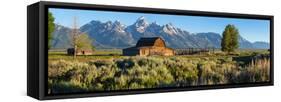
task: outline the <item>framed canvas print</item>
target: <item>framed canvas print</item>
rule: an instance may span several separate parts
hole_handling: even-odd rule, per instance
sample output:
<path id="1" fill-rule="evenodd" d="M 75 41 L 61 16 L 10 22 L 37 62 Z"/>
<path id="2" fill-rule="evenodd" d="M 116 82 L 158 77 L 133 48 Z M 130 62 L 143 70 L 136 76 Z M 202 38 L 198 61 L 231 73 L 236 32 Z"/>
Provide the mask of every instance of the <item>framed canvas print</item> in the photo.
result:
<path id="1" fill-rule="evenodd" d="M 193 11 L 167 9 L 145 8 L 116 6 L 51 2 L 42 1 L 28 6 L 28 83 L 27 91 L 29 96 L 39 99 L 49 99 L 115 95 L 149 93 L 211 89 L 262 86 L 273 85 L 273 16 L 267 15 L 260 15 L 228 13 Z"/>

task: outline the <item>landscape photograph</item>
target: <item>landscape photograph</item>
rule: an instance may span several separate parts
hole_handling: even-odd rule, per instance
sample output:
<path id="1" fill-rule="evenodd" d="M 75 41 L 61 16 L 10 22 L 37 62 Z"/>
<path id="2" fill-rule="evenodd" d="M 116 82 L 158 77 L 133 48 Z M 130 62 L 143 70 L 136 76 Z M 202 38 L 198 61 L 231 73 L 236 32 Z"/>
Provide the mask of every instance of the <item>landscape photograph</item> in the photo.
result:
<path id="1" fill-rule="evenodd" d="M 239 18 L 215 17 L 183 15 L 158 14 L 146 13 L 107 11 L 72 9 L 50 8 L 48 10 L 48 78 L 47 93 L 50 95 L 58 94 L 108 92 L 110 91 L 133 90 L 167 88 L 185 88 L 197 86 L 227 85 L 240 84 L 270 82 L 270 65 L 271 61 L 270 52 L 270 20 Z"/>

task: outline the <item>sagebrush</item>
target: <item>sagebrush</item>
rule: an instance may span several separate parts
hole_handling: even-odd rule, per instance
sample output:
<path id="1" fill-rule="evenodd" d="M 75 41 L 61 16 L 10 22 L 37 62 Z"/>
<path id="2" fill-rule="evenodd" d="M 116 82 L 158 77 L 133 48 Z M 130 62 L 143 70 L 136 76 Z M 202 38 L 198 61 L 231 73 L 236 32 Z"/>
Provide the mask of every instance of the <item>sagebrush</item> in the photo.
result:
<path id="1" fill-rule="evenodd" d="M 124 90 L 133 89 L 152 88 L 175 87 L 185 87 L 199 85 L 211 85 L 224 84 L 241 83 L 260 82 L 269 81 L 270 60 L 267 58 L 253 59 L 249 64 L 241 65 L 236 61 L 233 61 L 232 57 L 216 58 L 209 57 L 203 58 L 189 58 L 177 56 L 166 58 L 154 56 L 147 57 L 143 57 L 133 56 L 135 57 L 95 60 L 81 62 L 76 60 L 58 60 L 49 62 L 48 77 L 49 93 L 65 93 L 74 92 L 97 91 Z"/>

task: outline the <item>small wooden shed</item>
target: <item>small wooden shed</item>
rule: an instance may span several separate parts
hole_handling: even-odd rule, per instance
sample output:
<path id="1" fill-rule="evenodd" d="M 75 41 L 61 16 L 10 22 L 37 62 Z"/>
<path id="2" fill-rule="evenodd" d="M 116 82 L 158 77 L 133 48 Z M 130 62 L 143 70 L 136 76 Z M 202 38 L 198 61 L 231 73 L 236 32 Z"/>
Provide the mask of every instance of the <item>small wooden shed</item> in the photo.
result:
<path id="1" fill-rule="evenodd" d="M 68 48 L 67 50 L 67 54 L 70 55 L 74 55 L 75 52 L 76 54 L 77 55 L 92 55 L 93 54 L 93 50 L 89 49 L 79 49 L 76 51 L 73 49 L 75 48 Z"/>
<path id="2" fill-rule="evenodd" d="M 175 53 L 173 49 L 169 48 L 167 48 L 165 42 L 162 38 L 158 37 L 150 37 L 148 38 L 140 38 L 137 43 L 136 46 L 124 49 L 123 50 L 123 55 L 126 56 L 138 56 L 136 55 L 143 56 L 156 55 L 167 56 L 171 56 L 175 54 L 173 53 Z"/>

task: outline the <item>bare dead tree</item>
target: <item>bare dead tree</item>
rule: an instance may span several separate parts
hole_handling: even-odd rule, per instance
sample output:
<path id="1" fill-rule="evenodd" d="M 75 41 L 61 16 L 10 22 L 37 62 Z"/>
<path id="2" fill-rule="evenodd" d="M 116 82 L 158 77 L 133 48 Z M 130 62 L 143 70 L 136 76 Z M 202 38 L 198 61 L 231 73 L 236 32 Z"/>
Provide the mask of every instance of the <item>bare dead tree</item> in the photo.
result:
<path id="1" fill-rule="evenodd" d="M 75 16 L 73 19 L 73 23 L 71 33 L 70 31 L 70 36 L 71 40 L 70 38 L 71 45 L 74 50 L 74 58 L 76 58 L 77 52 L 77 48 L 78 38 L 80 33 L 77 23 L 77 19 Z"/>
<path id="2" fill-rule="evenodd" d="M 73 19 L 73 23 L 72 28 L 70 34 L 70 39 L 71 45 L 74 51 L 73 54 L 74 58 L 76 58 L 78 51 L 79 50 L 87 48 L 90 49 L 88 48 L 92 49 L 93 45 L 92 47 L 92 41 L 85 32 L 81 32 L 79 29 L 77 19 L 75 16 Z"/>

